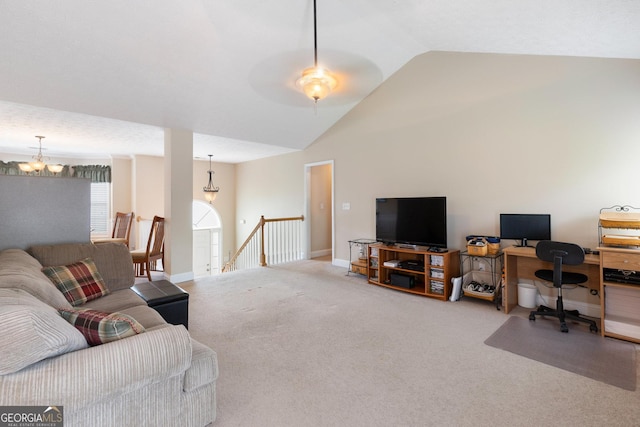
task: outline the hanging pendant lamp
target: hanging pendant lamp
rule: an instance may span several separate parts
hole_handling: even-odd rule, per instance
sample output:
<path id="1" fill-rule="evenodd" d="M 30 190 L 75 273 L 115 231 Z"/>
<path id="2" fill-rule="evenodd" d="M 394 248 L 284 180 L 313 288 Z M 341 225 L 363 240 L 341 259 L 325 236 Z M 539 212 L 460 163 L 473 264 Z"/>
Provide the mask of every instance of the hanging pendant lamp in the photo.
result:
<path id="1" fill-rule="evenodd" d="M 45 162 L 49 158 L 42 156 L 42 139 L 46 137 L 43 136 L 35 136 L 38 138 L 39 142 L 38 152 L 36 156 L 33 156 L 33 161 L 26 163 L 21 163 L 17 166 L 24 172 L 28 174 L 34 172 L 38 174 L 46 168 L 52 173 L 56 174 L 62 171 L 64 165 L 56 164 L 51 164 L 47 165 Z"/>
<path id="2" fill-rule="evenodd" d="M 316 6 L 316 0 L 313 0 L 314 31 L 314 66 L 306 69 L 302 72 L 302 76 L 296 82 L 297 86 L 301 88 L 304 93 L 316 103 L 330 94 L 330 93 L 337 85 L 337 79 L 333 76 L 329 70 L 318 66 L 317 56 L 317 29 Z"/>
<path id="3" fill-rule="evenodd" d="M 219 187 L 213 186 L 212 177 L 215 172 L 212 169 L 212 156 L 213 155 L 209 154 L 210 166 L 208 172 L 208 176 L 209 178 L 207 186 L 203 187 L 203 190 L 205 194 L 205 199 L 211 204 L 215 199 L 219 191 Z"/>

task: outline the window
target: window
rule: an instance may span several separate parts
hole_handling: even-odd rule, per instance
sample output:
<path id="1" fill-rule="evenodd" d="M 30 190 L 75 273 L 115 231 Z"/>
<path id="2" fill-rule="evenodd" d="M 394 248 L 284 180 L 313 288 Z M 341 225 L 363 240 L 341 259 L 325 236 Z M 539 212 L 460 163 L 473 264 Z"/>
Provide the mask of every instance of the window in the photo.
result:
<path id="1" fill-rule="evenodd" d="M 100 234 L 109 235 L 111 231 L 110 220 L 109 216 L 110 210 L 110 182 L 91 182 L 91 230 L 92 234 Z"/>

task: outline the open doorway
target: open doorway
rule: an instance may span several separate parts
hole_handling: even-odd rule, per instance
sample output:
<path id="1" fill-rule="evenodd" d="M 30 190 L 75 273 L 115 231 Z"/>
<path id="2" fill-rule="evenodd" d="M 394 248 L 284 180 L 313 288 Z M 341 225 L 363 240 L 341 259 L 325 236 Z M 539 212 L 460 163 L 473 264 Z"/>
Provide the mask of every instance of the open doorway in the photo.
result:
<path id="1" fill-rule="evenodd" d="M 198 200 L 194 200 L 192 208 L 193 240 L 193 264 L 194 278 L 217 274 L 221 273 L 222 227 L 220 216 L 212 205 Z"/>
<path id="2" fill-rule="evenodd" d="M 305 226 L 307 241 L 306 250 L 309 258 L 317 258 L 328 257 L 333 261 L 334 247 L 333 237 L 334 233 L 334 225 L 333 208 L 334 204 L 333 189 L 333 182 L 334 168 L 333 161 L 305 164 Z"/>

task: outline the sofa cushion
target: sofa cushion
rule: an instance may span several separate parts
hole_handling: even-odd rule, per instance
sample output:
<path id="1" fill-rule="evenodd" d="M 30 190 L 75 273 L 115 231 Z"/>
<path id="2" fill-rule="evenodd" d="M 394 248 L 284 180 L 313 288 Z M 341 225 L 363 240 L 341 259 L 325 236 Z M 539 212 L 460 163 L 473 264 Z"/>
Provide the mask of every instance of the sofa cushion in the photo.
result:
<path id="1" fill-rule="evenodd" d="M 0 288 L 8 288 L 21 289 L 27 292 L 43 302 L 53 307 L 65 307 L 70 308 L 71 306 L 54 284 L 47 278 L 41 270 L 42 266 L 36 259 L 23 250 L 19 249 L 6 249 L 0 253 Z"/>
<path id="2" fill-rule="evenodd" d="M 0 323 L 2 327 L 0 331 L 0 376 L 16 372 L 41 360 L 88 347 L 87 343 L 82 334 L 61 318 L 57 311 L 27 292 L 19 289 L 0 289 Z"/>
<path id="3" fill-rule="evenodd" d="M 144 328 L 148 330 L 148 329 L 160 326 L 167 326 L 168 324 L 160 314 L 154 309 L 145 305 L 141 306 L 132 307 L 125 309 L 119 310 L 121 313 L 126 314 L 136 319 Z"/>
<path id="4" fill-rule="evenodd" d="M 88 308 L 105 312 L 111 312 L 122 311 L 131 307 L 142 306 L 146 307 L 147 306 L 146 302 L 130 289 L 124 289 L 111 292 L 107 295 L 100 298 L 89 301 L 78 308 Z"/>
<path id="5" fill-rule="evenodd" d="M 144 332 L 144 327 L 132 317 L 123 313 L 107 313 L 95 310 L 87 309 L 59 309 L 60 314 L 65 319 L 82 333 L 89 345 L 94 346 L 118 340 Z"/>
<path id="6" fill-rule="evenodd" d="M 51 266 L 66 265 L 87 258 L 93 259 L 102 277 L 107 288 L 111 291 L 129 288 L 135 283 L 135 274 L 131 255 L 127 246 L 121 243 L 105 243 L 96 245 L 89 243 L 69 243 L 63 244 L 33 246 L 27 251 L 44 266 Z"/>
<path id="7" fill-rule="evenodd" d="M 109 292 L 106 288 L 99 272 L 92 259 L 88 258 L 65 266 L 54 266 L 44 267 L 42 271 L 56 286 L 63 294 L 72 306 L 77 306 L 92 300 L 108 294 Z"/>

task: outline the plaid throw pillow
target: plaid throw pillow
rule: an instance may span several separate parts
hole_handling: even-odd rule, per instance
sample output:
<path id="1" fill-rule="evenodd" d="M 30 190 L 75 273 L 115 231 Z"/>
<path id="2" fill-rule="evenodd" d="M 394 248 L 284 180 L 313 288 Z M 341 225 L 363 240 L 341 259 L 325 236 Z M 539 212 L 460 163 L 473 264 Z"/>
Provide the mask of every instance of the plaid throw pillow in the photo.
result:
<path id="1" fill-rule="evenodd" d="M 117 312 L 113 313 L 107 313 L 90 309 L 70 309 L 60 308 L 58 310 L 62 317 L 81 332 L 90 346 L 94 346 L 114 341 L 139 334 L 145 331 L 144 327 L 140 323 L 130 316 L 126 314 Z"/>
<path id="2" fill-rule="evenodd" d="M 97 269 L 94 262 L 90 257 L 66 266 L 56 266 L 44 267 L 42 270 L 46 276 L 50 279 L 63 294 L 72 306 L 82 305 L 88 301 L 101 297 L 109 293 L 100 274 Z"/>

